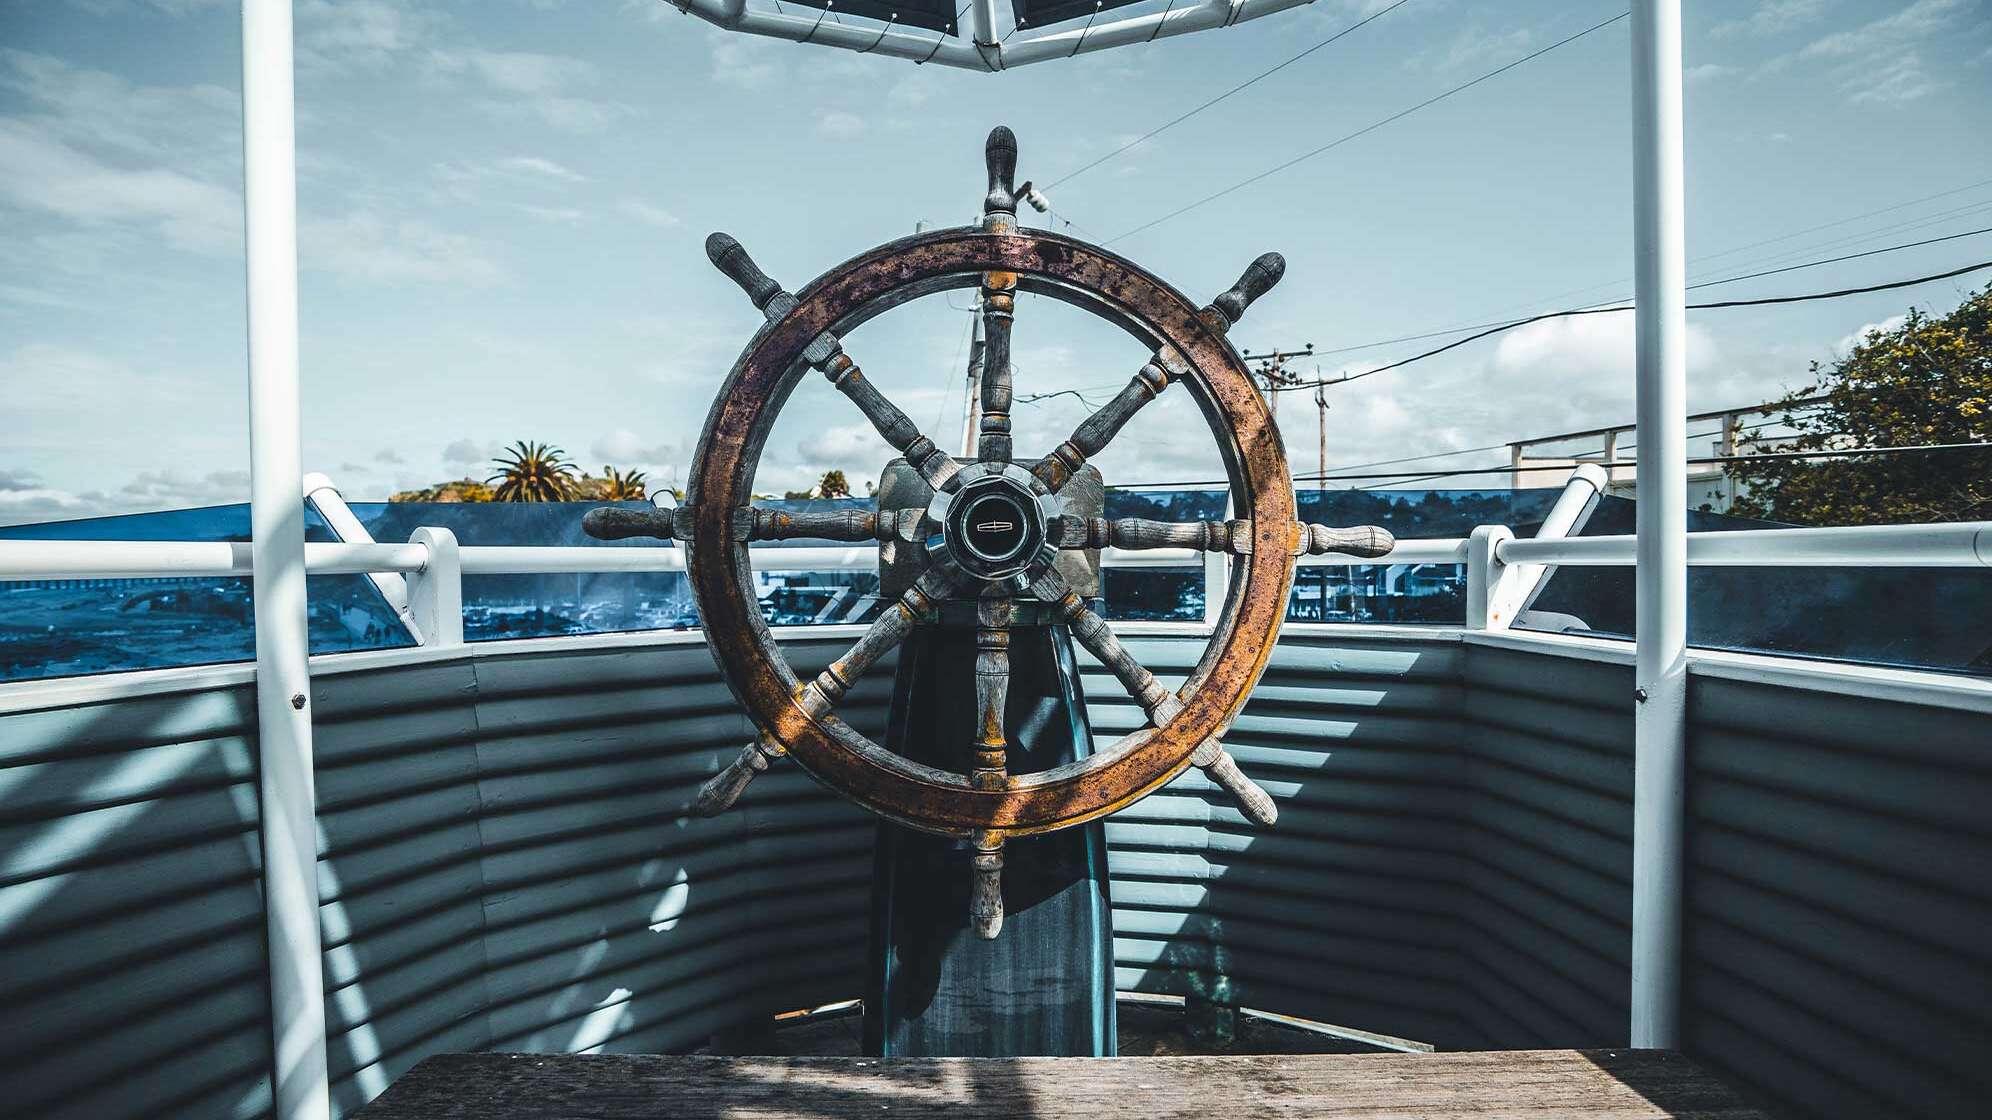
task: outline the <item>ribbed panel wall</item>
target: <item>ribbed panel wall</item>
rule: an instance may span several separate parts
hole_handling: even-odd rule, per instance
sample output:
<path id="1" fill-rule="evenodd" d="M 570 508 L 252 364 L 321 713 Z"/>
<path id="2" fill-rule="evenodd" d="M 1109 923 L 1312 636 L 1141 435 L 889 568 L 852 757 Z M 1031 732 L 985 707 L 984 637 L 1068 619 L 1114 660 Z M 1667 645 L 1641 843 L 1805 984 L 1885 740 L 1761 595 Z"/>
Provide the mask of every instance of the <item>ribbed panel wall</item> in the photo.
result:
<path id="1" fill-rule="evenodd" d="M 787 767 L 761 777 L 737 809 L 711 822 L 682 814 L 695 788 L 744 743 L 748 728 L 699 644 L 542 643 L 468 651 L 456 659 L 387 657 L 323 665 L 315 680 L 333 1094 L 347 1110 L 427 1054 L 445 1050 L 680 1050 L 747 1018 L 861 993 L 873 822 Z M 1119 986 L 1238 1003 L 1456 1047 L 1617 1046 L 1626 1041 L 1630 903 L 1631 672 L 1623 663 L 1430 634 L 1290 630 L 1226 745 L 1281 804 L 1277 829 L 1255 830 L 1195 772 L 1109 822 Z M 1794 1115 L 1964 1115 L 1987 1096 L 1992 998 L 1992 715 L 1697 674 L 1692 688 L 1687 1034 L 1694 1055 Z M 12 1114 L 37 1117 L 262 1116 L 269 1107 L 265 965 L 258 885 L 252 696 L 239 670 L 196 672 L 182 691 L 0 714 L 0 1095 Z M 1114 680 L 1082 660 L 1089 715 L 1103 745 L 1140 724 Z M 1174 684 L 1203 648 L 1198 638 L 1131 635 L 1129 649 Z M 883 666 L 841 708 L 876 735 L 890 691 Z M 812 673 L 850 639 L 790 641 L 791 662 Z"/>
<path id="2" fill-rule="evenodd" d="M 1992 1097 L 1992 710 L 1964 711 L 1696 676 L 1691 693 L 1686 1046 L 1733 1082 L 1783 1102 L 1790 1114 L 1835 1118 L 1984 1116 Z"/>
<path id="3" fill-rule="evenodd" d="M 464 1049 L 669 1051 L 699 1045 L 720 1026 L 861 993 L 873 821 L 788 767 L 761 777 L 739 808 L 713 821 L 683 815 L 695 789 L 746 742 L 750 730 L 700 644 L 478 656 L 315 677 L 330 1067 L 336 1105 L 352 1109 L 428 1053 Z M 241 685 L 0 716 L 0 951 L 7 965 L 0 991 L 1 1094 L 11 1115 L 76 1117 L 261 1116 L 269 1110 L 267 986 L 258 871 L 253 692 Z M 839 707 L 856 726 L 877 734 L 889 696 L 890 662 Z M 790 642 L 797 671 L 813 674 L 849 641 Z"/>
<path id="4" fill-rule="evenodd" d="M 1466 700 L 1461 737 L 1472 792 L 1464 818 L 1465 890 L 1456 902 L 1467 931 L 1467 996 L 1462 1008 L 1480 1045 L 1496 1048 L 1623 1046 L 1629 1037 L 1632 744 L 1632 672 L 1627 666 L 1468 645 L 1465 651 Z"/>
<path id="5" fill-rule="evenodd" d="M 1200 996 L 1450 1045 L 1463 1041 L 1461 932 L 1456 905 L 1462 870 L 1459 847 L 1465 789 L 1458 734 L 1461 646 L 1455 641 L 1328 638 L 1291 632 L 1282 639 L 1260 687 L 1225 740 L 1241 767 L 1277 799 L 1281 817 L 1272 831 L 1251 827 L 1230 798 L 1192 769 L 1169 788 L 1114 816 L 1108 823 L 1119 986 L 1124 989 Z M 1087 661 L 1083 675 L 1094 732 L 1102 746 L 1141 725 L 1143 716 L 1113 678 Z M 1203 649 L 1201 640 L 1134 638 L 1126 643 L 1135 657 L 1173 686 L 1179 684 Z"/>
<path id="6" fill-rule="evenodd" d="M 257 1113 L 268 1106 L 269 1031 L 253 753 L 254 696 L 239 686 L 0 716 L 0 962 L 0 1110 L 22 1117 L 231 1116 Z"/>

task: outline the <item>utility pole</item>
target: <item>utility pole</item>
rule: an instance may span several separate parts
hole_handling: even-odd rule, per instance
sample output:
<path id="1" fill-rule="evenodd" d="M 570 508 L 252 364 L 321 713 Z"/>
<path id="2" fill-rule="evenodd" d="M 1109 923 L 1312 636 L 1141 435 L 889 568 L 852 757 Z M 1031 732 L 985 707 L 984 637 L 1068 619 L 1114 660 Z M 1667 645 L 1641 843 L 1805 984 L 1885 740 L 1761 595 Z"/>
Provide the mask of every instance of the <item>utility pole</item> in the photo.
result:
<path id="1" fill-rule="evenodd" d="M 966 376 L 963 426 L 961 441 L 961 456 L 973 459 L 976 454 L 976 441 L 978 430 L 985 343 L 982 330 L 979 295 L 977 307 L 972 320 L 972 334 Z"/>
<path id="2" fill-rule="evenodd" d="M 1313 344 L 1308 342 L 1302 350 L 1278 350 L 1266 353 L 1241 355 L 1242 360 L 1246 362 L 1264 400 L 1273 416 L 1277 421 L 1278 393 L 1283 389 L 1301 385 L 1300 375 L 1285 370 L 1286 359 L 1312 356 Z"/>
<path id="3" fill-rule="evenodd" d="M 1317 382 L 1312 396 L 1318 408 L 1318 465 L 1316 483 L 1316 489 L 1325 489 L 1326 429 L 1326 416 L 1328 405 L 1325 393 L 1325 384 L 1321 383 L 1317 372 Z"/>

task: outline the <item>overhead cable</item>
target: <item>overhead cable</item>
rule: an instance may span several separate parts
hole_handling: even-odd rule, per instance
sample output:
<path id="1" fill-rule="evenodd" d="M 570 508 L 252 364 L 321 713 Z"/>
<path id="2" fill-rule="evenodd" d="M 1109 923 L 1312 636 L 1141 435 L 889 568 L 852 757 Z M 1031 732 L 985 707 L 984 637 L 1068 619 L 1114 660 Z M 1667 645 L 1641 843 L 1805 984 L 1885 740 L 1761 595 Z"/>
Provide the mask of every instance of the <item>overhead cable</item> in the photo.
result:
<path id="1" fill-rule="evenodd" d="M 1110 245 L 1180 216 L 1217 199 L 1272 176 L 1348 142 L 1368 134 L 1598 31 L 1628 17 L 1629 12 L 1622 12 L 1614 16 L 1389 116 L 1231 185 L 1127 231 L 1104 243 Z"/>

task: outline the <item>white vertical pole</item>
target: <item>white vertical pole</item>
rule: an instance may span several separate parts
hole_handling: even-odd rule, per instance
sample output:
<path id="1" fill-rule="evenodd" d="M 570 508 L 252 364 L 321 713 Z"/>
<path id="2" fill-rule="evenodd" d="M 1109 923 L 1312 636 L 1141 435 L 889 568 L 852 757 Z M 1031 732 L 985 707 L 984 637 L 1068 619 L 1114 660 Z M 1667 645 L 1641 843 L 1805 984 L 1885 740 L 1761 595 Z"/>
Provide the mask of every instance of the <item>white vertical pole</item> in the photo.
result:
<path id="1" fill-rule="evenodd" d="M 1630 1045 L 1673 1049 L 1680 1045 L 1681 958 L 1686 714 L 1686 457 L 1684 201 L 1680 0 L 1634 0 L 1631 10 L 1637 402 L 1636 687 Z"/>
<path id="2" fill-rule="evenodd" d="M 299 403 L 292 6 L 290 0 L 244 0 L 242 10 L 243 96 L 253 571 L 262 853 L 273 1033 L 275 1116 L 282 1120 L 322 1120 L 329 1115 L 320 932 L 308 646 Z"/>

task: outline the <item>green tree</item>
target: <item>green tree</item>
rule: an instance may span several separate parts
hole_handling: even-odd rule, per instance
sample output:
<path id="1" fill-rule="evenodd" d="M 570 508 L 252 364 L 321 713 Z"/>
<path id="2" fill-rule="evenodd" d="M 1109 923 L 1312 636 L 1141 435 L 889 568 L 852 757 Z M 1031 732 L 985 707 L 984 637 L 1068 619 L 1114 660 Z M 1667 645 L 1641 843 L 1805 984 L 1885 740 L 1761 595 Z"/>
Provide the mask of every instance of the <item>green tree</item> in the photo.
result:
<path id="1" fill-rule="evenodd" d="M 584 472 L 571 491 L 570 500 L 601 501 L 640 501 L 648 497 L 646 473 L 638 470 L 619 471 L 612 466 L 604 465 L 604 476 L 598 478 Z"/>
<path id="2" fill-rule="evenodd" d="M 515 443 L 493 462 L 497 470 L 485 481 L 499 483 L 494 492 L 495 500 L 505 502 L 551 502 L 569 500 L 576 488 L 575 467 L 565 459 L 563 450 L 545 444 L 523 441 Z"/>
<path id="3" fill-rule="evenodd" d="M 648 498 L 646 472 L 636 470 L 620 471 L 605 465 L 605 499 L 615 501 L 638 501 Z"/>
<path id="4" fill-rule="evenodd" d="M 817 486 L 817 496 L 825 498 L 849 497 L 851 492 L 843 470 L 833 469 L 825 472 Z"/>
<path id="5" fill-rule="evenodd" d="M 1774 438 L 1746 451 L 1760 454 L 1992 442 L 1992 284 L 1946 315 L 1936 318 L 1912 307 L 1899 328 L 1871 332 L 1845 357 L 1828 366 L 1812 363 L 1813 383 L 1786 396 L 1781 421 L 1798 434 Z M 1992 447 L 1940 451 L 1732 462 L 1724 468 L 1739 487 L 1733 513 L 1815 526 L 1992 520 Z M 1804 413 L 1788 410 L 1794 401 L 1824 395 L 1825 402 Z"/>
<path id="6" fill-rule="evenodd" d="M 421 489 L 398 492 L 389 497 L 389 502 L 454 503 L 469 503 L 490 502 L 494 500 L 493 490 L 483 482 L 467 478 L 440 483 Z"/>

